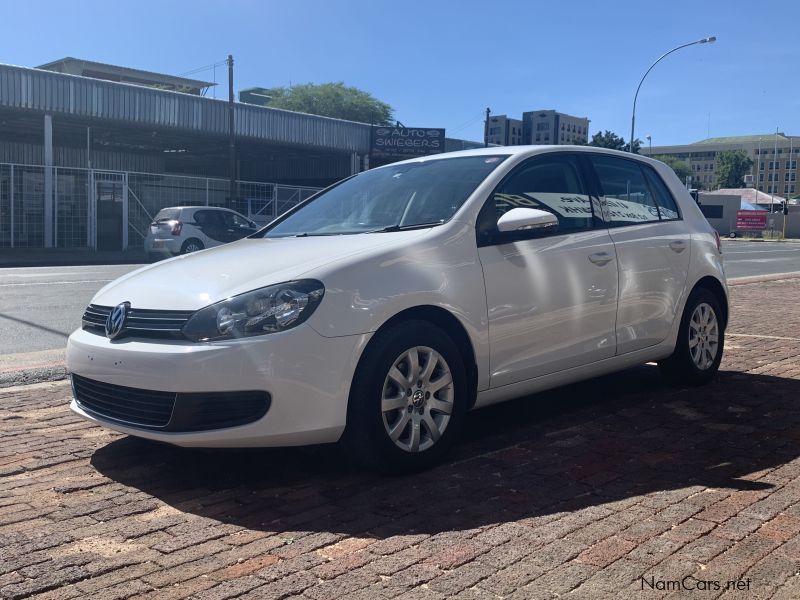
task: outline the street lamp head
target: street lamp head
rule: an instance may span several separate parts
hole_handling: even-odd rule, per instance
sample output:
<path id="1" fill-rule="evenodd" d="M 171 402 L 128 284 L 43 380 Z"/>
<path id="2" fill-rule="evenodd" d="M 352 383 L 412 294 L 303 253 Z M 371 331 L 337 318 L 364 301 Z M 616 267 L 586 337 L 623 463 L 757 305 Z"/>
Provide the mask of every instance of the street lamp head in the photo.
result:
<path id="1" fill-rule="evenodd" d="M 708 43 L 712 43 L 716 41 L 716 36 L 711 36 L 701 39 L 700 42 L 701 44 Z"/>

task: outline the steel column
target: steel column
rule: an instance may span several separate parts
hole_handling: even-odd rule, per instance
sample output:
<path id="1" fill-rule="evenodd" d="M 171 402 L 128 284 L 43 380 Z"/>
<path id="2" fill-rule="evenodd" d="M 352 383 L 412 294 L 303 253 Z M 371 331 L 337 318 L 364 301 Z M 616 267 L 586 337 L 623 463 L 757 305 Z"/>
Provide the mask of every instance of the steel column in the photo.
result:
<path id="1" fill-rule="evenodd" d="M 10 215 L 11 220 L 10 239 L 10 244 L 11 248 L 14 248 L 15 228 L 15 223 L 14 214 L 15 210 L 14 203 L 15 182 L 14 175 L 15 169 L 13 163 L 10 166 Z"/>
<path id="2" fill-rule="evenodd" d="M 53 247 L 53 152 L 52 129 L 52 115 L 46 114 L 44 117 L 44 207 L 44 247 L 49 248 Z"/>

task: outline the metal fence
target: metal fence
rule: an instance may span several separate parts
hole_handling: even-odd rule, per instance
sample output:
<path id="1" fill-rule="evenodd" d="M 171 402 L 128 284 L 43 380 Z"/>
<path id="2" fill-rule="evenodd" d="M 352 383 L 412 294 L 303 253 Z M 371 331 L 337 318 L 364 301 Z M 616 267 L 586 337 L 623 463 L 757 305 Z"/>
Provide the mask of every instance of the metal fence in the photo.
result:
<path id="1" fill-rule="evenodd" d="M 44 247 L 109 249 L 108 244 L 118 249 L 140 248 L 153 218 L 160 209 L 170 206 L 228 206 L 229 181 L 224 179 L 132 172 L 124 172 L 0 163 L 0 248 L 40 248 Z M 235 208 L 261 225 L 268 222 L 316 192 L 318 188 L 291 186 L 271 183 L 238 181 Z M 52 203 L 46 200 L 46 176 L 52 176 Z"/>

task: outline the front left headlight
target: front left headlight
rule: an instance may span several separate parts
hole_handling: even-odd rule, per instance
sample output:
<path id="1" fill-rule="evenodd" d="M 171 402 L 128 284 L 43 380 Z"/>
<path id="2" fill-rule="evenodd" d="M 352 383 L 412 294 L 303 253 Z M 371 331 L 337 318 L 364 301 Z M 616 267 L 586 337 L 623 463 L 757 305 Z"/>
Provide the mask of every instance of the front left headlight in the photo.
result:
<path id="1" fill-rule="evenodd" d="M 191 340 L 198 342 L 241 338 L 287 330 L 305 321 L 314 311 L 321 301 L 325 291 L 324 286 L 320 281 L 310 279 L 293 281 L 265 287 L 235 296 L 199 310 L 187 321 L 182 330 L 184 335 Z"/>

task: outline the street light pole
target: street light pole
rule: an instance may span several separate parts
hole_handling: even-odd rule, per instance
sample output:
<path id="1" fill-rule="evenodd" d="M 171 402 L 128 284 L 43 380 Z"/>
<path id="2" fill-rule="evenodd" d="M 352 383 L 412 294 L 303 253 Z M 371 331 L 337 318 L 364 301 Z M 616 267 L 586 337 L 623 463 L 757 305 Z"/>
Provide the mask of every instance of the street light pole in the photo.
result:
<path id="1" fill-rule="evenodd" d="M 634 97 L 632 114 L 631 131 L 631 136 L 629 142 L 629 151 L 633 154 L 633 146 L 635 131 L 635 115 L 637 98 L 642 84 L 649 73 L 660 61 L 670 54 L 679 50 L 693 45 L 700 44 L 712 43 L 716 41 L 716 36 L 711 36 L 702 39 L 678 46 L 661 55 L 647 70 L 644 74 L 639 83 Z"/>
<path id="2" fill-rule="evenodd" d="M 232 55 L 228 55 L 227 59 L 229 96 L 228 107 L 228 125 L 229 147 L 229 196 L 228 207 L 235 210 L 239 209 L 237 204 L 236 161 L 235 131 L 234 102 L 233 67 L 234 63 Z"/>

